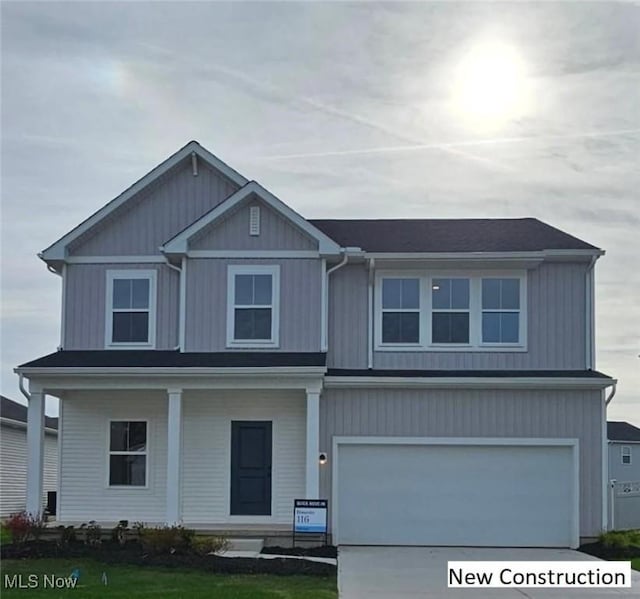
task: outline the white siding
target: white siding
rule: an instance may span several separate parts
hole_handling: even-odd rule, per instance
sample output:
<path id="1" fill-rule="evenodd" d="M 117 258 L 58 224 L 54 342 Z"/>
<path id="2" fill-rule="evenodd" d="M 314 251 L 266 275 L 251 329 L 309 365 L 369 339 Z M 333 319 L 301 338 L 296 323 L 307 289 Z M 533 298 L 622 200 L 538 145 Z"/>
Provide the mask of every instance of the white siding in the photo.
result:
<path id="1" fill-rule="evenodd" d="M 166 504 L 166 465 L 167 401 L 164 393 L 114 391 L 110 392 L 99 392 L 68 393 L 63 400 L 61 467 L 61 493 L 59 498 L 58 516 L 61 521 L 84 522 L 90 520 L 114 522 L 123 519 L 131 521 L 159 522 L 164 521 Z M 108 483 L 108 423 L 110 419 L 129 420 L 148 420 L 148 486 L 144 488 L 109 488 Z"/>
<path id="2" fill-rule="evenodd" d="M 186 396 L 184 407 L 183 491 L 182 495 L 183 517 L 186 524 L 258 522 L 291 524 L 293 499 L 304 496 L 305 480 L 305 402 L 303 394 L 284 391 L 245 392 L 241 391 L 210 391 Z M 272 517 L 229 516 L 231 420 L 269 420 L 273 421 Z"/>
<path id="3" fill-rule="evenodd" d="M 24 510 L 26 506 L 26 477 L 27 459 L 26 428 L 16 428 L 12 426 L 2 425 L 0 432 L 0 517 L 5 517 L 13 513 Z M 57 466 L 58 460 L 57 435 L 47 433 L 45 437 L 45 449 L 43 493 L 43 505 L 45 504 L 47 491 L 55 491 L 57 487 Z"/>

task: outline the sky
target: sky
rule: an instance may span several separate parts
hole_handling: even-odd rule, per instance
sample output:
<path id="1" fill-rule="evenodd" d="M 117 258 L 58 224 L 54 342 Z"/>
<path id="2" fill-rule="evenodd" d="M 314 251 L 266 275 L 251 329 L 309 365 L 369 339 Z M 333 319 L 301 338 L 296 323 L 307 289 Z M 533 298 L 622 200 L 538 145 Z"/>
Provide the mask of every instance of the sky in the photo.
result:
<path id="1" fill-rule="evenodd" d="M 451 3 L 370 3 L 1 2 L 2 21 L 1 108 L 2 139 L 1 272 L 1 393 L 24 403 L 13 367 L 55 350 L 59 342 L 61 285 L 36 255 L 191 139 L 195 139 L 248 178 L 255 179 L 307 218 L 444 217 L 537 217 L 607 251 L 596 267 L 597 368 L 619 379 L 617 394 L 609 409 L 609 418 L 640 423 L 640 25 L 640 5 L 629 3 Z M 56 413 L 53 399 L 46 410 Z"/>

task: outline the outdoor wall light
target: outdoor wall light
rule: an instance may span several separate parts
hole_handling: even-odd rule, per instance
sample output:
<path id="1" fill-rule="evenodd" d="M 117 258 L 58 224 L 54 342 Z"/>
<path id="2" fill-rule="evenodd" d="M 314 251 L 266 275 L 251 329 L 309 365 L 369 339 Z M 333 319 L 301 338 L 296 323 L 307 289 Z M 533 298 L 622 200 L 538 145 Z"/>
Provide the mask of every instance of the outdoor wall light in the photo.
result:
<path id="1" fill-rule="evenodd" d="M 328 457 L 327 459 L 327 454 L 323 452 L 322 451 L 319 455 L 319 463 L 322 465 L 326 464 Z"/>

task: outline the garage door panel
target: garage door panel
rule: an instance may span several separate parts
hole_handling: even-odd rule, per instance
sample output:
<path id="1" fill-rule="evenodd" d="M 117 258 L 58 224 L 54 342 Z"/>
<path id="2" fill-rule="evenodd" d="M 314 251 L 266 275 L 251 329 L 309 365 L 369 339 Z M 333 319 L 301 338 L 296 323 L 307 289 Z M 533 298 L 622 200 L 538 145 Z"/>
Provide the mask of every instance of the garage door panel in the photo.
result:
<path id="1" fill-rule="evenodd" d="M 346 444 L 339 446 L 337 472 L 338 538 L 341 544 L 469 545 L 488 546 L 570 546 L 573 541 L 574 502 L 573 479 L 573 454 L 571 446 L 511 446 Z"/>

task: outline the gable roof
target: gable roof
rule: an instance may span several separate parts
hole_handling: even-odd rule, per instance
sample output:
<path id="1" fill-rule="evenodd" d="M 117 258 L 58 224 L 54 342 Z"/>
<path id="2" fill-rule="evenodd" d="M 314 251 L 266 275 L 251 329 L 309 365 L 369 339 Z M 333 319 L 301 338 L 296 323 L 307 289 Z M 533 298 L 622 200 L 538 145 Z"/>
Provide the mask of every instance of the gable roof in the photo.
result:
<path id="1" fill-rule="evenodd" d="M 340 254 L 340 246 L 326 234 L 256 182 L 251 181 L 165 243 L 160 250 L 167 254 L 183 254 L 187 252 L 189 240 L 199 232 L 210 225 L 244 201 L 253 196 L 257 197 L 283 216 L 308 235 L 318 241 L 318 247 L 320 254 L 336 255 Z"/>
<path id="2" fill-rule="evenodd" d="M 623 441 L 640 442 L 640 428 L 637 427 L 627 422 L 621 421 L 609 421 L 607 424 L 607 435 L 609 441 Z"/>
<path id="3" fill-rule="evenodd" d="M 18 403 L 4 396 L 0 395 L 0 418 L 23 423 L 27 423 L 27 406 Z M 58 418 L 56 418 L 45 416 L 45 427 L 51 429 L 58 430 Z"/>
<path id="4" fill-rule="evenodd" d="M 46 261 L 60 261 L 65 259 L 68 245 L 86 232 L 146 187 L 177 165 L 194 154 L 230 180 L 240 186 L 245 185 L 248 180 L 240 174 L 207 150 L 194 140 L 189 143 L 165 160 L 119 195 L 39 254 L 40 258 Z"/>
<path id="5" fill-rule="evenodd" d="M 494 252 L 525 252 L 551 250 L 584 250 L 599 251 L 596 247 L 534 218 L 515 219 L 391 219 L 369 220 L 310 220 L 310 222 L 342 246 L 356 246 L 367 252 L 394 253 Z"/>

